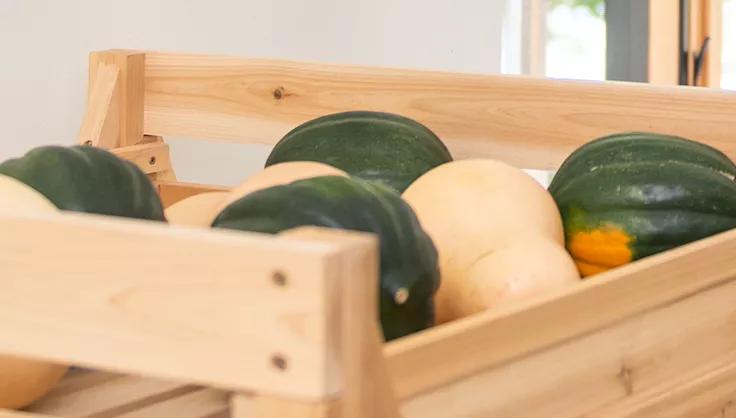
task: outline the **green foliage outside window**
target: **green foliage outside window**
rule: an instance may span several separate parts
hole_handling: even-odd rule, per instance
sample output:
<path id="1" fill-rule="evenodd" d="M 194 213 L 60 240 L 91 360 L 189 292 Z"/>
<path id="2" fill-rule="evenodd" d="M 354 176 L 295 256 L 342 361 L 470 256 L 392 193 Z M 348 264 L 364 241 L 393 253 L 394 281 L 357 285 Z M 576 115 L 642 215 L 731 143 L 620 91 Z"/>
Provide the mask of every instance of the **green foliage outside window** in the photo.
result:
<path id="1" fill-rule="evenodd" d="M 591 15 L 596 17 L 603 18 L 605 9 L 604 0 L 549 0 L 549 6 L 551 10 L 557 7 L 564 6 L 577 8 L 578 7 L 587 9 L 591 14 Z"/>

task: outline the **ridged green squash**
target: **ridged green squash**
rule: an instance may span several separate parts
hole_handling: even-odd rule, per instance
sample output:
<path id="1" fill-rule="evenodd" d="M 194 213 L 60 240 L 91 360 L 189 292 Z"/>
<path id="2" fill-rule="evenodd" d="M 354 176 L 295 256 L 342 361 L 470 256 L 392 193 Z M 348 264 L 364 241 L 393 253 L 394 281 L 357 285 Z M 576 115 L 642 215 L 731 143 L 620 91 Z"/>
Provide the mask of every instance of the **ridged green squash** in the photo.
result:
<path id="1" fill-rule="evenodd" d="M 423 125 L 411 119 L 391 113 L 364 111 L 351 111 L 327 115 L 311 120 L 297 127 L 285 135 L 275 146 L 267 159 L 266 166 L 292 161 L 315 161 L 331 165 L 359 178 L 381 181 L 402 193 L 415 179 L 436 166 L 453 160 L 446 146 L 433 132 Z"/>
<path id="2" fill-rule="evenodd" d="M 645 132 L 626 132 L 599 138 L 579 148 L 566 159 L 556 174 L 548 189 L 560 209 L 565 229 L 567 247 L 583 275 L 587 276 L 736 227 L 736 165 L 723 153 L 707 145 L 683 138 Z"/>
<path id="3" fill-rule="evenodd" d="M 337 176 L 320 176 L 256 191 L 227 206 L 213 222 L 213 227 L 275 234 L 295 227 L 308 225 L 367 232 L 377 234 L 380 244 L 380 317 L 385 339 L 390 340 L 428 328 L 434 324 L 434 306 L 433 297 L 439 286 L 439 275 L 436 247 L 421 227 L 413 211 L 396 192 L 381 183 Z"/>
<path id="4" fill-rule="evenodd" d="M 0 164 L 0 173 L 14 178 L 30 186 L 45 196 L 60 209 L 64 210 L 97 214 L 163 221 L 165 217 L 161 201 L 150 179 L 135 164 L 119 158 L 108 151 L 95 147 L 81 145 L 65 146 L 50 145 L 34 148 L 20 158 L 7 160 Z"/>

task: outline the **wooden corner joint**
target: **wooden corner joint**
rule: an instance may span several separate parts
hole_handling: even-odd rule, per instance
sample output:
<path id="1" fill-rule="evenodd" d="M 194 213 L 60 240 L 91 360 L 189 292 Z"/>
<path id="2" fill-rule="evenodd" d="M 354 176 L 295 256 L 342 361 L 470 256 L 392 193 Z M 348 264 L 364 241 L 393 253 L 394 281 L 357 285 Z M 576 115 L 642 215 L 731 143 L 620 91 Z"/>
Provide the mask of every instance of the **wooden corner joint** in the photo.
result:
<path id="1" fill-rule="evenodd" d="M 79 143 L 108 149 L 115 147 L 119 143 L 120 129 L 119 123 L 120 115 L 119 103 L 120 87 L 120 69 L 114 65 L 106 64 L 100 64 L 96 69 L 94 79 L 91 83 L 87 107 L 79 134 Z"/>
<path id="2" fill-rule="evenodd" d="M 111 50 L 91 53 L 89 64 L 89 90 L 87 108 L 80 133 L 79 143 L 96 146 L 107 149 L 136 145 L 144 141 L 143 119 L 144 115 L 145 65 L 145 54 L 132 51 Z"/>
<path id="3" fill-rule="evenodd" d="M 124 147 L 111 149 L 110 151 L 117 156 L 132 162 L 138 166 L 143 172 L 150 175 L 155 174 L 169 172 L 172 170 L 169 148 L 168 144 L 161 142 L 145 143 Z"/>

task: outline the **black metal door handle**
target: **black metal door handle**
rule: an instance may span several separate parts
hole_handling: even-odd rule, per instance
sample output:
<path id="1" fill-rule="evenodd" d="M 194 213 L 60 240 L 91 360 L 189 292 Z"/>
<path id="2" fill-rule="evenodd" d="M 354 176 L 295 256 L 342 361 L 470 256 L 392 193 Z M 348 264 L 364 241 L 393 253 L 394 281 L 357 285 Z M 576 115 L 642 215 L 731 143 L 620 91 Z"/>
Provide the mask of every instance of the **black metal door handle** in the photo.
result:
<path id="1" fill-rule="evenodd" d="M 697 86 L 699 77 L 703 66 L 704 60 L 705 55 L 711 38 L 709 36 L 705 38 L 699 51 L 695 53 L 694 58 L 694 71 L 692 83 L 693 86 Z"/>

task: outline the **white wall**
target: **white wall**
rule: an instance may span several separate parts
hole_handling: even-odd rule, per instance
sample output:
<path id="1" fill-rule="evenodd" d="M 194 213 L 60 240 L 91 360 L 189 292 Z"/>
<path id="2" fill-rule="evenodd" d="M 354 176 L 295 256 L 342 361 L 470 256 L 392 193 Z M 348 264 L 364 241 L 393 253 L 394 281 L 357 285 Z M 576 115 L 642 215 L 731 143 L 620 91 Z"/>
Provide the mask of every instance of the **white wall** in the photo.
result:
<path id="1" fill-rule="evenodd" d="M 90 51 L 113 48 L 147 49 L 279 58 L 316 61 L 492 73 L 501 72 L 503 15 L 506 0 L 116 0 L 0 0 L 0 149 L 0 160 L 19 155 L 33 147 L 51 143 L 70 144 L 75 141 L 82 116 L 86 91 L 87 55 Z M 261 166 L 269 150 L 260 146 L 207 145 L 172 138 L 174 162 L 181 180 L 232 184 Z"/>

